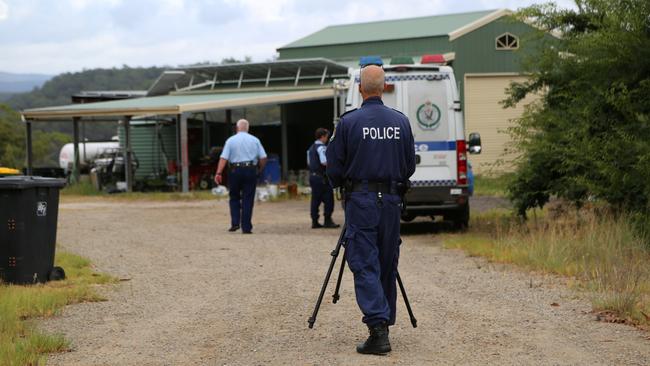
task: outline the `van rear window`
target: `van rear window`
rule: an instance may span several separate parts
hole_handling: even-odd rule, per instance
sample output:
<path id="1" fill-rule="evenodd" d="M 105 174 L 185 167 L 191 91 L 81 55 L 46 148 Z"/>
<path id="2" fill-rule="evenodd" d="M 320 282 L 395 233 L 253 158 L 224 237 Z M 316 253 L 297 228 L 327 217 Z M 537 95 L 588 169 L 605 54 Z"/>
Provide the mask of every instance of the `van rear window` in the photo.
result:
<path id="1" fill-rule="evenodd" d="M 439 67 L 432 66 L 414 65 L 413 66 L 409 65 L 401 65 L 397 66 L 385 66 L 384 69 L 385 71 L 398 72 L 419 71 L 419 70 L 426 71 L 439 71 Z"/>

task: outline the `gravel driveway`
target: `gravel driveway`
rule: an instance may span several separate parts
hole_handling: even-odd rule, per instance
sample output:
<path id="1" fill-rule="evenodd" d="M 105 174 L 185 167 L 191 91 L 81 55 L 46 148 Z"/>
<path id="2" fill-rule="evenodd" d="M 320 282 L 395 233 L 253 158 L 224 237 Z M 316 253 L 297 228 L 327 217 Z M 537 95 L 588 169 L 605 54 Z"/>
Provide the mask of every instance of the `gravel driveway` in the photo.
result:
<path id="1" fill-rule="evenodd" d="M 488 364 L 509 365 L 650 365 L 650 343 L 644 333 L 627 326 L 596 322 L 588 301 L 567 290 L 557 278 L 527 274 L 512 268 L 492 265 L 457 251 L 443 250 L 436 233 L 440 231 L 421 221 L 405 225 L 400 270 L 418 322 L 418 329 L 411 328 L 401 297 L 398 301 L 398 324 L 390 330 L 393 352 L 387 356 L 362 356 L 355 353 L 355 344 L 367 336 L 354 297 L 350 271 L 345 272 L 340 303 L 331 304 L 332 283 L 313 330 L 306 326 L 330 259 L 329 254 L 338 236 L 338 230 L 311 230 L 307 202 L 298 201 L 256 204 L 253 236 L 225 232 L 229 224 L 227 201 L 180 202 L 123 202 L 91 200 L 80 202 L 64 202 L 60 207 L 58 247 L 90 258 L 100 270 L 130 281 L 102 288 L 109 301 L 68 306 L 61 316 L 40 323 L 47 331 L 60 332 L 72 341 L 72 352 L 50 356 L 49 365 L 371 365 L 375 364 L 426 365 Z M 343 221 L 339 207 L 334 220 Z"/>

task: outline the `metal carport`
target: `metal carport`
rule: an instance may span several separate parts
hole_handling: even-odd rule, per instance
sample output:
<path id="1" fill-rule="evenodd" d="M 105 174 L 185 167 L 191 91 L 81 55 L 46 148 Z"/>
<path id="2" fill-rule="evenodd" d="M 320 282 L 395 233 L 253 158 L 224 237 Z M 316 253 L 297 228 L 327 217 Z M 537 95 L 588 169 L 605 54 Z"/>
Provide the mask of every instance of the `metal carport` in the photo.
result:
<path id="1" fill-rule="evenodd" d="M 79 165 L 79 133 L 78 123 L 83 118 L 93 118 L 89 121 L 120 119 L 124 123 L 125 131 L 129 130 L 129 123 L 133 117 L 170 115 L 175 116 L 180 123 L 181 170 L 182 192 L 189 192 L 189 170 L 187 136 L 187 120 L 190 114 L 194 113 L 263 105 L 291 103 L 335 98 L 335 90 L 330 86 L 322 88 L 312 89 L 281 88 L 258 90 L 236 90 L 206 94 L 187 94 L 169 95 L 104 102 L 71 105 L 56 107 L 29 109 L 21 112 L 26 125 L 27 133 L 27 164 L 28 174 L 31 174 L 32 164 L 32 147 L 31 124 L 35 121 L 50 121 L 60 119 L 72 119 L 75 149 L 75 167 Z M 124 135 L 126 139 L 126 166 L 130 166 L 130 155 L 131 149 L 130 136 L 128 132 Z M 286 161 L 286 124 L 283 120 L 282 127 L 282 133 L 283 157 Z M 133 180 L 131 170 L 127 168 L 127 185 L 129 192 L 132 188 Z"/>

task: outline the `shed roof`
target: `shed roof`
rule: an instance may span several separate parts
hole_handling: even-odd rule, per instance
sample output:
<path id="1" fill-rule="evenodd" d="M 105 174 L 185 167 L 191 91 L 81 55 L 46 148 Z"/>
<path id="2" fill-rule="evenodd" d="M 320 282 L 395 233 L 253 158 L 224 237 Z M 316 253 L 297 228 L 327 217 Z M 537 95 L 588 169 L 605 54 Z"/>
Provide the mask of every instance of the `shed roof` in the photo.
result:
<path id="1" fill-rule="evenodd" d="M 175 90 L 187 90 L 225 88 L 236 86 L 241 87 L 254 83 L 266 82 L 268 86 L 273 86 L 288 80 L 293 81 L 299 79 L 301 85 L 330 81 L 336 78 L 347 77 L 348 67 L 324 58 L 313 58 L 311 59 L 300 59 L 280 60 L 265 62 L 225 64 L 211 64 L 183 67 L 165 71 L 154 83 L 148 92 L 148 96 L 164 95 Z"/>
<path id="2" fill-rule="evenodd" d="M 74 104 L 63 106 L 29 109 L 22 111 L 23 117 L 28 120 L 46 120 L 79 117 L 130 116 L 163 115 L 173 115 L 188 112 L 195 112 L 260 105 L 291 103 L 305 101 L 331 98 L 335 95 L 331 86 L 318 89 L 305 89 L 250 91 L 242 90 L 205 94 L 183 94 L 148 97 L 94 103 Z"/>
<path id="3" fill-rule="evenodd" d="M 500 11 L 496 10 L 470 12 L 431 16 L 361 23 L 330 26 L 284 46 L 278 49 L 295 48 L 355 43 L 414 38 L 445 36 Z"/>

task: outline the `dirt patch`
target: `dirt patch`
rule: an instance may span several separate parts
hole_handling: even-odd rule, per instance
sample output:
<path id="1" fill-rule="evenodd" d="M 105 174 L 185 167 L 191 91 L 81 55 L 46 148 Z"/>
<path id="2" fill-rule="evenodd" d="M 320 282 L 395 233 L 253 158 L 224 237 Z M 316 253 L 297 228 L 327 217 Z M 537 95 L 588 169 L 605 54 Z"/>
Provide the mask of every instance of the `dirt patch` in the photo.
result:
<path id="1" fill-rule="evenodd" d="M 73 352 L 50 356 L 49 365 L 185 365 L 386 364 L 613 365 L 645 365 L 650 363 L 650 344 L 636 328 L 596 321 L 588 301 L 577 297 L 555 278 L 533 275 L 495 265 L 441 248 L 435 232 L 440 231 L 422 218 L 404 226 L 400 271 L 418 321 L 418 329 L 411 328 L 402 300 L 398 300 L 398 323 L 391 330 L 392 353 L 385 357 L 356 355 L 354 345 L 367 336 L 354 297 L 350 271 L 345 272 L 340 303 L 331 304 L 332 282 L 314 329 L 308 329 L 306 324 L 328 265 L 338 230 L 311 230 L 307 202 L 281 202 L 256 204 L 253 236 L 226 232 L 229 222 L 227 201 L 177 202 L 90 202 L 63 203 L 60 212 L 58 241 L 63 249 L 91 258 L 99 270 L 129 280 L 104 291 L 108 302 L 68 306 L 61 316 L 41 323 L 45 329 L 62 333 L 72 341 Z M 339 206 L 334 219 L 343 222 Z"/>

